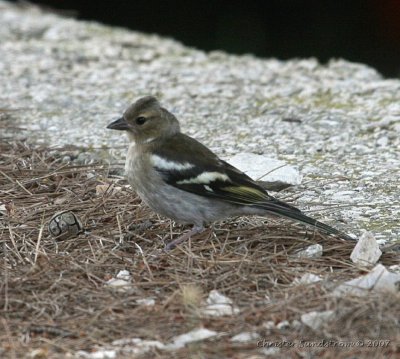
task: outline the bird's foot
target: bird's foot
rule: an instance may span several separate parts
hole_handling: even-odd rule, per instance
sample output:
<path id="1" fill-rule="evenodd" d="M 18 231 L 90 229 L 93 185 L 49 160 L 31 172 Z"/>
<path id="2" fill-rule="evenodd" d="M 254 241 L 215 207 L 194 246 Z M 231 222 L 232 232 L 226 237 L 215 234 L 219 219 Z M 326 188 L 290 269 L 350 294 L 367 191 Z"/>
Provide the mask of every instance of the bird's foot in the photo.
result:
<path id="1" fill-rule="evenodd" d="M 165 251 L 169 251 L 173 249 L 178 245 L 186 241 L 192 236 L 196 234 L 201 233 L 204 229 L 204 227 L 202 226 L 193 226 L 193 227 L 190 231 L 186 233 L 174 240 L 169 243 L 165 246 Z"/>

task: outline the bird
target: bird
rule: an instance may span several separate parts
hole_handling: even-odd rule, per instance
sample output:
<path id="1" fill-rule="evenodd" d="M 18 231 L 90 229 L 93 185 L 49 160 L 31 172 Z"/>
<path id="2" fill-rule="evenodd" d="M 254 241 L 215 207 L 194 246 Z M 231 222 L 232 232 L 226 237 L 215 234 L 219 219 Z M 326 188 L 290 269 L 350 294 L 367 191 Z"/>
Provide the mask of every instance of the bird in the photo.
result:
<path id="1" fill-rule="evenodd" d="M 126 132 L 129 139 L 129 146 L 126 158 L 125 171 L 129 183 L 144 202 L 154 211 L 179 223 L 192 225 L 192 229 L 166 245 L 166 250 L 171 250 L 194 235 L 202 232 L 207 224 L 223 219 L 245 215 L 273 216 L 284 217 L 313 227 L 329 235 L 334 235 L 346 240 L 354 240 L 349 235 L 308 216 L 294 206 L 274 197 L 249 176 L 220 158 L 208 148 L 193 138 L 181 132 L 179 122 L 175 116 L 161 105 L 157 98 L 150 95 L 139 99 L 127 108 L 121 117 L 109 124 L 106 128 Z"/>

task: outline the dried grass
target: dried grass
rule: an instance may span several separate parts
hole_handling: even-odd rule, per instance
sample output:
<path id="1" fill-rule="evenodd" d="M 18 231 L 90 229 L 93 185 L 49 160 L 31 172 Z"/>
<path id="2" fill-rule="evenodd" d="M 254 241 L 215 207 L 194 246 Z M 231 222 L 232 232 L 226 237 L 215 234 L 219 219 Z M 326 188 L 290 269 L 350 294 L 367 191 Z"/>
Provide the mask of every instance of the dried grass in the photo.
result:
<path id="1" fill-rule="evenodd" d="M 241 218 L 218 224 L 194 238 L 188 243 L 168 253 L 163 252 L 164 242 L 176 237 L 185 229 L 155 215 L 144 206 L 132 190 L 126 187 L 123 179 L 112 178 L 113 169 L 103 164 L 75 166 L 63 163 L 53 150 L 43 147 L 31 147 L 23 143 L 0 143 L 0 204 L 6 204 L 7 212 L 0 216 L 1 263 L 0 312 L 0 357 L 21 358 L 36 348 L 41 348 L 43 357 L 62 358 L 79 350 L 91 350 L 96 346 L 109 345 L 113 340 L 136 337 L 167 342 L 173 337 L 201 326 L 226 334 L 216 339 L 190 345 L 173 353 L 154 350 L 140 357 L 145 358 L 251 358 L 263 357 L 256 341 L 248 343 L 233 343 L 229 337 L 244 331 L 256 331 L 268 342 L 283 342 L 331 340 L 338 342 L 363 341 L 364 347 L 343 347 L 283 348 L 277 356 L 297 358 L 304 357 L 309 353 L 321 358 L 376 357 L 399 355 L 399 324 L 400 302 L 398 296 L 381 295 L 336 299 L 329 295 L 333 282 L 346 280 L 364 273 L 350 262 L 349 257 L 354 244 L 307 231 L 300 226 L 258 218 Z M 66 209 L 74 211 L 82 219 L 86 232 L 75 238 L 58 241 L 48 235 L 47 224 L 54 213 Z M 203 318 L 198 312 L 199 295 L 204 300 L 211 289 L 217 289 L 231 298 L 242 311 L 233 317 Z M 316 332 L 306 328 L 267 329 L 262 323 L 299 320 L 302 313 L 335 309 L 335 319 Z M 122 293 L 106 289 L 103 283 L 124 268 L 133 275 L 134 290 Z M 296 251 L 315 242 L 324 246 L 324 256 L 316 259 L 300 259 L 293 256 Z M 293 280 L 308 272 L 323 276 L 323 282 L 307 285 L 292 285 Z M 398 264 L 400 259 L 395 254 L 385 253 L 380 261 L 385 265 Z M 368 340 L 391 340 L 386 348 L 368 347 Z M 137 298 L 155 298 L 156 306 L 144 307 L 136 303 Z M 102 195 L 96 195 L 96 185 L 110 184 L 110 189 Z M 111 190 L 114 185 L 122 186 L 120 191 Z M 59 154 L 69 149 L 58 149 Z"/>

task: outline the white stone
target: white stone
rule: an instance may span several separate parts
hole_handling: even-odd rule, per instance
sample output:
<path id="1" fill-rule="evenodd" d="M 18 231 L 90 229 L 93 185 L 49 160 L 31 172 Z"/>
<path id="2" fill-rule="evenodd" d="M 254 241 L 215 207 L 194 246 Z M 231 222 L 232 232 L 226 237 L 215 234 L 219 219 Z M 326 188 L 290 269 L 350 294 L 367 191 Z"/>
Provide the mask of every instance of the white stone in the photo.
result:
<path id="1" fill-rule="evenodd" d="M 277 330 L 278 329 L 281 330 L 286 329 L 290 327 L 290 325 L 289 321 L 285 320 L 280 322 L 276 325 Z"/>
<path id="2" fill-rule="evenodd" d="M 112 345 L 118 347 L 119 351 L 126 353 L 139 355 L 143 354 L 152 349 L 155 348 L 162 350 L 166 349 L 166 346 L 162 342 L 153 340 L 146 340 L 139 338 L 129 338 L 125 339 L 120 339 L 112 341 Z"/>
<path id="3" fill-rule="evenodd" d="M 125 270 L 120 270 L 117 275 L 116 278 L 121 279 L 128 281 L 131 280 L 131 273 L 130 275 L 129 271 Z"/>
<path id="4" fill-rule="evenodd" d="M 333 296 L 342 296 L 346 294 L 357 295 L 361 296 L 368 295 L 369 291 L 382 292 L 387 292 L 398 293 L 400 288 L 400 273 L 395 273 L 389 272 L 382 264 L 378 264 L 367 274 L 351 280 L 344 283 L 338 286 L 333 292 Z"/>
<path id="5" fill-rule="evenodd" d="M 136 302 L 138 305 L 147 306 L 154 306 L 155 304 L 155 299 L 153 298 L 143 298 L 141 299 L 137 299 Z"/>
<path id="6" fill-rule="evenodd" d="M 400 274 L 400 265 L 391 265 L 393 266 L 389 266 L 389 270 L 394 273 Z"/>
<path id="7" fill-rule="evenodd" d="M 266 321 L 268 322 L 264 322 L 262 325 L 264 328 L 270 330 L 275 328 L 276 327 L 274 321 Z"/>
<path id="8" fill-rule="evenodd" d="M 314 244 L 307 247 L 307 248 L 296 253 L 296 256 L 300 258 L 317 258 L 321 257 L 323 252 L 323 248 L 322 245 L 318 244 Z"/>
<path id="9" fill-rule="evenodd" d="M 252 332 L 243 332 L 233 336 L 230 340 L 230 341 L 235 342 L 247 342 L 255 340 L 261 337 L 260 336 L 258 333 Z"/>
<path id="10" fill-rule="evenodd" d="M 154 348 L 161 350 L 167 349 L 165 345 L 162 342 L 153 340 L 146 340 L 139 338 L 125 338 L 121 339 L 115 340 L 111 343 L 112 348 L 96 348 L 96 351 L 92 352 L 81 351 L 77 352 L 77 356 L 86 358 L 91 359 L 112 359 L 116 357 L 117 353 L 121 355 L 135 355 L 140 355 L 145 353 L 149 351 Z"/>
<path id="11" fill-rule="evenodd" d="M 322 280 L 323 279 L 319 276 L 311 273 L 304 273 L 302 277 L 294 279 L 293 284 L 309 284 L 318 282 Z"/>
<path id="12" fill-rule="evenodd" d="M 254 180 L 268 181 L 273 182 L 278 181 L 292 185 L 299 185 L 302 180 L 302 176 L 297 169 L 285 162 L 262 155 L 245 152 L 236 155 L 228 159 L 227 162 L 241 170 Z"/>
<path id="13" fill-rule="evenodd" d="M 130 273 L 126 270 L 122 270 L 120 271 L 119 271 L 115 278 L 112 278 L 108 280 L 105 284 L 107 287 L 112 288 L 120 292 L 123 292 L 128 291 L 132 289 L 131 277 Z"/>
<path id="14" fill-rule="evenodd" d="M 38 349 L 34 349 L 28 353 L 28 358 L 35 359 L 47 358 L 48 356 L 47 350 L 43 348 L 36 348 Z M 4 353 L 3 350 L 4 349 L 1 349 L 0 354 Z"/>
<path id="15" fill-rule="evenodd" d="M 78 357 L 81 357 L 89 359 L 112 359 L 116 358 L 117 354 L 116 350 L 99 349 L 93 352 L 88 352 L 81 350 L 76 353 Z"/>
<path id="16" fill-rule="evenodd" d="M 382 253 L 376 240 L 372 233 L 366 231 L 364 232 L 355 246 L 349 258 L 356 264 L 365 266 L 374 265 L 379 259 Z"/>
<path id="17" fill-rule="evenodd" d="M 309 327 L 314 330 L 318 330 L 323 324 L 327 322 L 332 318 L 334 313 L 332 310 L 327 311 L 318 312 L 314 311 L 307 313 L 306 313 L 301 316 L 301 322 Z"/>
<path id="18" fill-rule="evenodd" d="M 200 329 L 195 329 L 187 333 L 178 336 L 173 339 L 172 343 L 166 345 L 166 349 L 171 350 L 176 350 L 182 348 L 187 344 L 189 343 L 207 339 L 213 337 L 217 335 L 217 332 L 203 328 L 198 328 Z"/>
<path id="19" fill-rule="evenodd" d="M 110 287 L 114 287 L 122 290 L 122 289 L 126 287 L 126 289 L 131 287 L 131 283 L 125 280 L 121 279 L 112 278 L 106 282 L 106 285 Z"/>
<path id="20" fill-rule="evenodd" d="M 240 309 L 233 305 L 233 301 L 216 290 L 211 290 L 206 301 L 206 305 L 202 312 L 205 316 L 214 316 L 216 317 L 221 316 L 238 314 Z"/>

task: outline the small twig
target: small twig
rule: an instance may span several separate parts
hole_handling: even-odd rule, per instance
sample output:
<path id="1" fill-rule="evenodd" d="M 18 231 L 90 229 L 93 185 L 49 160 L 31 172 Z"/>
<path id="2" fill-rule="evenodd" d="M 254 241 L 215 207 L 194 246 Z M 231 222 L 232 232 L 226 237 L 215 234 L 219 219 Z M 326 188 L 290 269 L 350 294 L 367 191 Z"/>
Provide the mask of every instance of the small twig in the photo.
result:
<path id="1" fill-rule="evenodd" d="M 134 241 L 134 245 L 138 248 L 140 253 L 141 253 L 143 260 L 145 266 L 149 273 L 150 279 L 153 280 L 154 280 L 154 277 L 149 265 L 147 261 L 143 251 L 141 247 L 135 242 Z"/>
<path id="2" fill-rule="evenodd" d="M 31 196 L 33 195 L 30 191 L 25 188 L 19 181 L 15 179 L 16 180 L 13 179 L 6 174 L 2 171 L 0 169 L 0 173 L 5 177 L 11 181 L 13 184 L 14 182 L 19 186 L 28 194 Z"/>
<path id="3" fill-rule="evenodd" d="M 123 236 L 121 223 L 119 217 L 118 213 L 116 216 L 119 232 L 119 244 L 122 244 L 123 240 Z"/>
<path id="4" fill-rule="evenodd" d="M 11 242 L 13 246 L 15 251 L 14 251 L 17 256 L 20 260 L 22 262 L 24 262 L 24 260 L 20 254 L 17 246 L 15 241 L 14 234 L 12 230 L 11 224 L 9 222 L 8 227 L 10 235 Z"/>
<path id="5" fill-rule="evenodd" d="M 39 252 L 39 249 L 43 232 L 44 226 L 43 224 L 44 220 L 44 213 L 43 211 L 42 219 L 42 223 L 39 231 L 38 238 L 35 249 L 34 264 L 36 264 Z"/>
<path id="6" fill-rule="evenodd" d="M 162 307 L 162 309 L 165 309 L 176 297 L 180 292 L 180 290 L 178 289 L 174 291 L 166 300 L 163 304 Z"/>
<path id="7" fill-rule="evenodd" d="M 257 178 L 257 182 L 258 181 L 265 177 L 271 173 L 283 167 L 288 166 L 288 164 L 284 163 L 286 164 L 283 164 L 269 171 L 263 175 L 261 177 Z"/>
<path id="8" fill-rule="evenodd" d="M 8 341 L 11 349 L 11 357 L 16 359 L 17 358 L 15 349 L 13 344 L 11 332 L 7 322 L 5 318 L 1 318 L 3 326 L 4 327 L 7 338 Z"/>
<path id="9" fill-rule="evenodd" d="M 3 249 L 4 257 L 4 305 L 3 307 L 5 312 L 9 311 L 8 310 L 8 305 L 9 301 L 8 294 L 8 278 L 9 280 L 8 274 L 9 276 L 8 270 L 8 266 L 6 260 L 8 256 L 8 252 L 7 247 L 5 241 L 3 244 L 4 251 Z"/>

